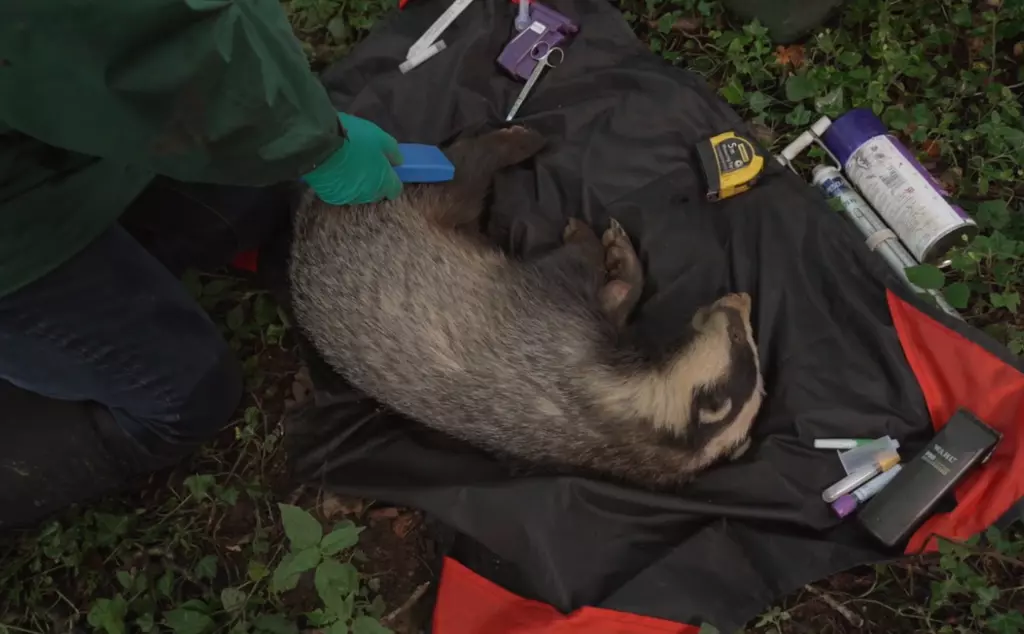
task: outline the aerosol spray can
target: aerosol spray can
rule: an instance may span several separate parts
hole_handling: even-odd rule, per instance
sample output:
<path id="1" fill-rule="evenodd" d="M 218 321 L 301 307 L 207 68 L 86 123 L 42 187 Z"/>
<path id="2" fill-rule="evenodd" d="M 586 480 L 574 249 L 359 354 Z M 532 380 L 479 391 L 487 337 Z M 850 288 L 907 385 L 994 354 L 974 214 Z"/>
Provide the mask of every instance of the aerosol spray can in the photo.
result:
<path id="1" fill-rule="evenodd" d="M 855 190 L 836 167 L 825 165 L 818 165 L 812 171 L 812 184 L 818 187 L 828 199 L 834 199 L 838 201 L 846 218 L 864 235 L 867 246 L 878 253 L 903 280 L 911 290 L 920 293 L 926 292 L 910 282 L 906 275 L 905 269 L 919 264 L 894 233 L 882 220 L 875 211 Z M 942 294 L 934 290 L 928 292 L 935 300 L 939 307 L 951 315 L 960 318 L 959 314 L 945 299 Z"/>
<path id="2" fill-rule="evenodd" d="M 941 186 L 913 156 L 901 142 L 889 133 L 882 122 L 869 109 L 853 109 L 834 121 L 822 136 L 825 145 L 841 164 L 849 181 L 853 183 L 888 226 L 892 228 L 918 262 L 938 264 L 951 247 L 962 244 L 978 233 L 977 225 L 962 209 L 949 204 L 946 199 L 948 195 Z"/>

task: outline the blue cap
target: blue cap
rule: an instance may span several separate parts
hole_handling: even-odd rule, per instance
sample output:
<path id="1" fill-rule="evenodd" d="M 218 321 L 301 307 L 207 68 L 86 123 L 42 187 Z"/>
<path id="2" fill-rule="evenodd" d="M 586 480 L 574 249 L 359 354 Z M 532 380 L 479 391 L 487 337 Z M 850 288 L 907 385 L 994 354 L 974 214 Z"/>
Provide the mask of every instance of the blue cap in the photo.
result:
<path id="1" fill-rule="evenodd" d="M 876 136 L 888 134 L 888 130 L 884 124 L 870 109 L 858 108 L 849 111 L 832 123 L 826 130 L 822 138 L 826 146 L 836 157 L 844 167 L 850 156 L 867 141 Z"/>
<path id="2" fill-rule="evenodd" d="M 403 183 L 429 183 L 449 181 L 453 179 L 455 170 L 453 165 L 444 153 L 436 146 L 423 144 L 401 143 L 398 146 L 403 158 L 403 164 L 394 169 Z"/>

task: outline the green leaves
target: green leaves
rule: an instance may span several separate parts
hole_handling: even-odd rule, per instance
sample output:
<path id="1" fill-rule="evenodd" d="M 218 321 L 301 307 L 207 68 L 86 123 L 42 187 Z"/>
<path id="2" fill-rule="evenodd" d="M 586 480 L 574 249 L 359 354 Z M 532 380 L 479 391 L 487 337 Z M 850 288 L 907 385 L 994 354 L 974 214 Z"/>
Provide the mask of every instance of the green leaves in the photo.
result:
<path id="1" fill-rule="evenodd" d="M 992 306 L 996 308 L 1004 308 L 1012 313 L 1016 313 L 1020 306 L 1020 297 L 1019 293 L 1015 291 L 1000 293 L 990 293 L 989 300 Z"/>
<path id="2" fill-rule="evenodd" d="M 332 624 L 326 629 L 326 634 L 350 634 L 350 630 L 346 621 L 337 621 Z"/>
<path id="3" fill-rule="evenodd" d="M 887 109 L 884 113 L 882 118 L 885 123 L 890 127 L 900 131 L 906 130 L 910 124 L 912 120 L 911 114 L 901 106 L 896 106 Z"/>
<path id="4" fill-rule="evenodd" d="M 200 579 L 215 579 L 217 572 L 218 558 L 214 555 L 207 555 L 198 562 L 195 567 L 194 574 Z"/>
<path id="5" fill-rule="evenodd" d="M 844 88 L 840 86 L 815 99 L 815 107 L 817 111 L 830 116 L 836 116 L 844 110 Z"/>
<path id="6" fill-rule="evenodd" d="M 763 112 L 769 107 L 772 102 L 771 98 L 762 92 L 756 91 L 747 95 L 748 104 L 752 110 L 759 113 Z"/>
<path id="7" fill-rule="evenodd" d="M 855 67 L 860 64 L 863 57 L 861 53 L 854 51 L 845 51 L 837 56 L 837 62 L 842 65 L 850 68 Z"/>
<path id="8" fill-rule="evenodd" d="M 301 574 L 304 570 L 297 569 L 295 553 L 287 553 L 281 560 L 276 568 L 275 568 L 271 582 L 271 590 L 276 593 L 280 593 L 286 591 L 294 589 L 298 584 Z"/>
<path id="9" fill-rule="evenodd" d="M 98 599 L 88 613 L 87 622 L 97 630 L 101 630 L 107 634 L 125 634 L 125 618 L 127 614 L 128 605 L 123 596 L 119 594 L 112 599 Z"/>
<path id="10" fill-rule="evenodd" d="M 733 79 L 722 87 L 719 92 L 724 99 L 729 103 L 733 105 L 739 105 L 745 103 L 745 92 L 738 80 Z"/>
<path id="11" fill-rule="evenodd" d="M 352 627 L 352 634 L 392 634 L 392 631 L 379 623 L 376 619 L 365 615 L 356 618 Z"/>
<path id="12" fill-rule="evenodd" d="M 969 286 L 963 282 L 956 282 L 944 288 L 943 293 L 946 300 L 952 307 L 958 310 L 962 310 L 967 309 L 970 292 Z"/>
<path id="13" fill-rule="evenodd" d="M 791 75 L 786 82 L 785 90 L 787 99 L 792 102 L 798 102 L 808 98 L 815 97 L 818 93 L 818 87 L 816 83 L 805 74 Z"/>
<path id="14" fill-rule="evenodd" d="M 1010 221 L 1010 211 L 1004 200 L 990 200 L 979 204 L 975 217 L 980 226 L 986 227 L 999 230 L 1004 229 Z"/>
<path id="15" fill-rule="evenodd" d="M 209 491 L 213 488 L 216 482 L 214 476 L 206 474 L 202 475 L 197 474 L 188 477 L 184 481 L 184 485 L 194 500 L 199 501 L 207 499 L 209 495 Z"/>
<path id="16" fill-rule="evenodd" d="M 941 269 L 929 264 L 922 264 L 906 268 L 905 273 L 910 282 L 915 285 L 924 290 L 938 290 L 942 288 L 945 282 L 945 276 Z"/>
<path id="17" fill-rule="evenodd" d="M 357 527 L 351 521 L 345 520 L 333 531 L 324 537 L 320 545 L 320 551 L 325 556 L 331 556 L 354 546 L 358 543 L 360 533 L 365 529 L 361 527 Z"/>
<path id="18" fill-rule="evenodd" d="M 323 533 L 321 525 L 311 514 L 296 506 L 285 504 L 278 504 L 285 532 L 291 544 L 292 550 L 300 550 L 317 545 L 321 540 Z"/>
<path id="19" fill-rule="evenodd" d="M 228 312 L 225 319 L 225 323 L 229 330 L 234 333 L 238 333 L 242 332 L 245 324 L 245 309 L 244 304 L 238 304 Z"/>
<path id="20" fill-rule="evenodd" d="M 259 634 L 298 634 L 299 631 L 297 625 L 280 614 L 262 614 L 254 621 L 254 627 Z"/>
<path id="21" fill-rule="evenodd" d="M 176 634 L 206 634 L 214 629 L 216 624 L 209 614 L 209 608 L 204 602 L 196 600 L 186 601 L 181 607 L 164 613 L 164 624 Z"/>
<path id="22" fill-rule="evenodd" d="M 352 596 L 358 589 L 358 571 L 350 564 L 329 559 L 322 562 L 317 568 L 314 579 L 316 589 L 328 612 L 344 620 L 350 618 L 352 611 Z"/>
<path id="23" fill-rule="evenodd" d="M 233 587 L 227 587 L 222 590 L 220 594 L 221 603 L 224 609 L 229 612 L 233 612 L 242 608 L 245 604 L 248 598 L 245 592 Z"/>

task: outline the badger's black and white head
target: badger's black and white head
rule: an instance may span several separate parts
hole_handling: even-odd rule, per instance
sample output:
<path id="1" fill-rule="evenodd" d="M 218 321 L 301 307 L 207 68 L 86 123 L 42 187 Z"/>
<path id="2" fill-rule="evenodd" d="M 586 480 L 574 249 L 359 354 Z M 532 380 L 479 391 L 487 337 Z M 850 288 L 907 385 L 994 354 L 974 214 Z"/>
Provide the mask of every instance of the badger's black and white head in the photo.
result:
<path id="1" fill-rule="evenodd" d="M 702 448 L 707 454 L 716 456 L 746 449 L 750 428 L 760 409 L 765 394 L 758 353 L 751 326 L 751 297 L 745 293 L 728 294 L 696 312 L 691 322 L 695 335 L 684 352 L 675 359 L 670 375 L 676 388 L 689 399 L 688 407 L 679 409 L 676 420 L 668 421 L 664 430 L 690 448 Z"/>
<path id="2" fill-rule="evenodd" d="M 592 387 L 596 402 L 609 417 L 652 427 L 661 441 L 693 452 L 693 465 L 700 467 L 728 454 L 738 455 L 747 448 L 750 428 L 760 409 L 765 394 L 759 360 L 751 325 L 751 297 L 744 293 L 726 295 L 698 311 L 691 320 L 692 334 L 685 345 L 646 367 L 634 365 L 612 366 L 612 371 L 593 380 Z"/>
<path id="3" fill-rule="evenodd" d="M 696 335 L 690 347 L 689 356 L 696 366 L 691 395 L 690 417 L 685 435 L 693 446 L 708 446 L 714 455 L 729 452 L 744 446 L 765 395 L 764 380 L 761 375 L 761 362 L 751 323 L 751 296 L 745 293 L 736 293 L 723 297 L 709 306 L 701 308 L 693 315 L 692 325 Z"/>

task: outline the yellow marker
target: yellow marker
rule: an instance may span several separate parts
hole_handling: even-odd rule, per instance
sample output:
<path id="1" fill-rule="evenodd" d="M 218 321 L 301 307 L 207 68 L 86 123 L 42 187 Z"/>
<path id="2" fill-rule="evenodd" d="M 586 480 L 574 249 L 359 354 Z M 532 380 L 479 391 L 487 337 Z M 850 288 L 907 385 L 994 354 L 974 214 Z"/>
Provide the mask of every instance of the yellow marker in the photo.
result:
<path id="1" fill-rule="evenodd" d="M 698 144 L 697 149 L 699 161 L 708 187 L 707 196 L 709 201 L 721 200 L 749 190 L 758 180 L 765 166 L 765 159 L 754 144 L 730 131 L 717 135 Z"/>

